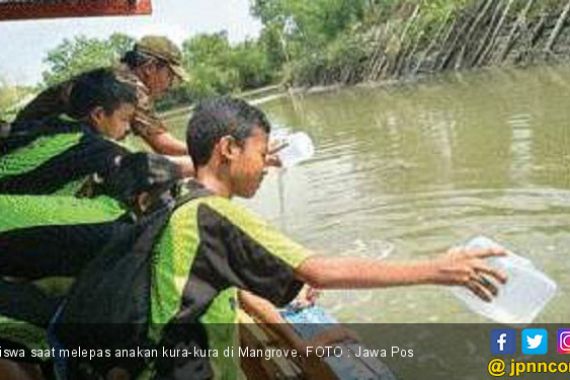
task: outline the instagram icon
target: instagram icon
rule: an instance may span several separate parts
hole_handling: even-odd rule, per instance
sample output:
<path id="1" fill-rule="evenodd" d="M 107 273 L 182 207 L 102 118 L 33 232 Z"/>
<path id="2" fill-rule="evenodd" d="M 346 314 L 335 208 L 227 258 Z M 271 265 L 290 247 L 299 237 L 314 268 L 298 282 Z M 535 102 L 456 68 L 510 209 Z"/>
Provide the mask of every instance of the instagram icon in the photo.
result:
<path id="1" fill-rule="evenodd" d="M 557 350 L 559 354 L 570 354 L 570 329 L 565 328 L 567 329 L 558 329 Z"/>

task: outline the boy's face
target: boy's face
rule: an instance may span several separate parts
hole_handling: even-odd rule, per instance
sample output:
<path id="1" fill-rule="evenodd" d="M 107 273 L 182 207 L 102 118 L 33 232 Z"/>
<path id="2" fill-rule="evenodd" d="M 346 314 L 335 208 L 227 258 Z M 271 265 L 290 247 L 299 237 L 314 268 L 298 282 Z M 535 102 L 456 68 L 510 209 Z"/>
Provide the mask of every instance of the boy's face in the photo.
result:
<path id="1" fill-rule="evenodd" d="M 237 152 L 231 155 L 229 169 L 229 175 L 234 195 L 246 198 L 250 198 L 254 196 L 260 186 L 265 174 L 266 158 L 268 151 L 268 135 L 262 128 L 257 127 L 253 129 L 251 136 L 246 139 L 237 146 Z"/>
<path id="2" fill-rule="evenodd" d="M 105 136 L 115 140 L 119 140 L 125 137 L 127 132 L 129 129 L 130 122 L 134 115 L 135 111 L 134 105 L 127 103 L 122 103 L 115 111 L 108 115 L 103 108 L 99 107 L 92 111 L 91 116 L 91 120 L 93 125 L 99 132 Z"/>

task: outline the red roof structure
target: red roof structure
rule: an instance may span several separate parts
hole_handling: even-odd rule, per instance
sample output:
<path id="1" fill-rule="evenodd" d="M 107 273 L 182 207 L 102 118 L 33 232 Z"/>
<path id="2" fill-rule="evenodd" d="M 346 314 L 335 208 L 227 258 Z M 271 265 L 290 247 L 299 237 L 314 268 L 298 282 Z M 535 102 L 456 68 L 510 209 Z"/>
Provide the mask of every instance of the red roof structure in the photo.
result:
<path id="1" fill-rule="evenodd" d="M 0 0 L 0 21 L 5 20 L 15 20 L 66 17 L 106 16 L 121 15 L 138 15 L 151 14 L 152 11 L 151 0 Z"/>

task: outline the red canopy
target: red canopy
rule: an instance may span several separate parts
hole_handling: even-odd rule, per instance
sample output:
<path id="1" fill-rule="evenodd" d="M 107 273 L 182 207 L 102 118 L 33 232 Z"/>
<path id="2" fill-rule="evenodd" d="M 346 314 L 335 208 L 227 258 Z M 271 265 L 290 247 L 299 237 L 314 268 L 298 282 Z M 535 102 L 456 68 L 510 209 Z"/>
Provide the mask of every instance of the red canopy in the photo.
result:
<path id="1" fill-rule="evenodd" d="M 135 15 L 150 14 L 152 10 L 151 4 L 151 0 L 0 0 L 0 20 L 36 19 L 43 18 L 68 17 L 97 16 L 128 15 Z"/>

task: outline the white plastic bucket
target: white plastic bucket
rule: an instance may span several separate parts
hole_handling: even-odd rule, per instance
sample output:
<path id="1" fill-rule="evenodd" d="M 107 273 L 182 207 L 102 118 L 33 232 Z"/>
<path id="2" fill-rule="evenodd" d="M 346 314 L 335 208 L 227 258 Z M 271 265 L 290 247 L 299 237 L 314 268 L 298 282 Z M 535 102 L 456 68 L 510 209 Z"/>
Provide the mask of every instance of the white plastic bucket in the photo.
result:
<path id="1" fill-rule="evenodd" d="M 277 153 L 283 167 L 288 168 L 293 166 L 312 157 L 314 155 L 315 149 L 311 139 L 305 132 L 297 132 L 285 137 L 284 142 L 288 145 Z"/>
<path id="2" fill-rule="evenodd" d="M 506 257 L 495 257 L 488 259 L 488 265 L 506 272 L 508 279 L 506 284 L 498 286 L 499 294 L 490 302 L 486 302 L 480 299 L 467 289 L 462 287 L 453 288 L 453 293 L 470 309 L 478 314 L 503 324 L 530 324 L 555 294 L 557 288 L 556 283 L 534 266 L 530 260 L 508 251 Z M 466 248 L 481 248 L 502 247 L 497 243 L 484 236 L 478 236 L 467 243 Z"/>

